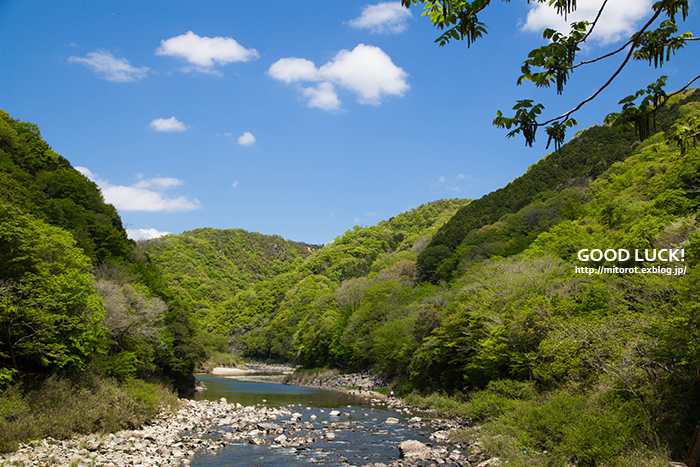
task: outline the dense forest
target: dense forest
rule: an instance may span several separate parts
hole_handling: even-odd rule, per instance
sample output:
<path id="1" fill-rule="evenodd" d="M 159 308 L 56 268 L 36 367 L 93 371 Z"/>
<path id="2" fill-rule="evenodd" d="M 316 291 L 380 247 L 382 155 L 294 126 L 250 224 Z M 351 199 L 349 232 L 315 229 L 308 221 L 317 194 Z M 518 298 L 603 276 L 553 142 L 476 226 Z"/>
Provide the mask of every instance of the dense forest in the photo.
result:
<path id="1" fill-rule="evenodd" d="M 700 91 L 692 90 L 673 97 L 659 112 L 656 123 L 657 134 L 641 142 L 634 134 L 619 134 L 607 126 L 588 128 L 503 188 L 474 201 L 449 200 L 428 204 L 375 226 L 356 227 L 309 256 L 294 268 L 241 290 L 215 308 L 217 318 L 199 323 L 212 333 L 225 333 L 231 351 L 250 358 L 293 361 L 309 368 L 329 366 L 349 371 L 371 368 L 394 381 L 394 389 L 414 400 L 459 407 L 459 413 L 481 423 L 495 450 L 515 465 L 644 465 L 663 465 L 671 457 L 683 457 L 700 412 L 700 319 L 697 288 L 700 251 L 697 216 L 700 181 L 700 152 L 692 147 L 682 151 L 663 134 L 680 118 L 700 115 Z M 601 261 L 588 261 L 579 251 L 609 250 Z M 613 255 L 617 251 L 631 252 L 630 257 Z"/>
<path id="2" fill-rule="evenodd" d="M 5 427 L 42 409 L 37 390 L 92 380 L 91 391 L 110 383 L 146 406 L 144 379 L 184 389 L 197 363 L 218 351 L 258 360 L 295 362 L 307 368 L 332 367 L 350 371 L 371 369 L 391 381 L 395 390 L 415 403 L 431 405 L 478 423 L 487 449 L 513 465 L 667 465 L 670 458 L 683 458 L 700 413 L 700 305 L 699 294 L 700 230 L 697 217 L 700 188 L 700 150 L 671 143 L 665 133 L 683 117 L 700 116 L 700 91 L 694 89 L 672 97 L 657 116 L 656 134 L 641 142 L 634 134 L 619 134 L 607 126 L 587 128 L 505 187 L 476 200 L 442 200 L 426 204 L 373 226 L 353 228 L 323 247 L 237 230 L 202 229 L 135 244 L 128 240 L 114 207 L 105 204 L 97 187 L 42 141 L 38 128 L 1 113 L 0 126 L 0 383 L 4 392 L 0 412 Z M 66 430 L 102 429 L 94 425 Z"/>
<path id="3" fill-rule="evenodd" d="M 17 441 L 44 436 L 67 436 L 72 433 L 134 426 L 157 412 L 163 395 L 167 395 L 169 388 L 183 390 L 193 387 L 195 364 L 204 358 L 206 350 L 199 341 L 195 323 L 176 299 L 145 252 L 128 238 L 115 208 L 105 203 L 97 186 L 82 175 L 44 141 L 36 124 L 18 121 L 0 110 L 0 391 L 0 450 L 11 449 Z"/>

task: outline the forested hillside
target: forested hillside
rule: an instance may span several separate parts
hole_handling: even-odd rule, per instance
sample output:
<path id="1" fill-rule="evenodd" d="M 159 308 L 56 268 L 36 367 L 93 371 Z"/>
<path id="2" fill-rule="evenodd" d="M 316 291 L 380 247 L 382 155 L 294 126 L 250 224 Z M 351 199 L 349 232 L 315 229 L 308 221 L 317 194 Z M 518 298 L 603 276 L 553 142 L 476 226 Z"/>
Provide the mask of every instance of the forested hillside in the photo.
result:
<path id="1" fill-rule="evenodd" d="M 451 220 L 442 227 L 418 259 L 418 265 L 421 277 L 434 283 L 451 278 L 459 262 L 474 255 L 472 246 L 487 244 L 491 254 L 512 254 L 522 250 L 539 233 L 547 229 L 553 222 L 576 218 L 578 213 L 570 211 L 569 206 L 562 206 L 557 209 L 546 204 L 568 202 L 564 199 L 555 200 L 549 199 L 565 187 L 575 187 L 599 176 L 613 163 L 626 159 L 639 141 L 633 132 L 621 133 L 609 126 L 596 126 L 579 132 L 577 136 L 554 153 L 550 154 L 531 167 L 526 174 L 515 179 L 506 186 L 487 195 L 459 211 Z M 655 113 L 652 131 L 666 131 L 685 111 L 681 110 L 684 104 L 700 99 L 700 90 L 695 88 L 668 102 Z M 501 219 L 507 224 L 501 234 L 479 232 L 484 226 L 495 223 Z M 577 196 L 574 192 L 557 196 L 561 198 Z M 490 245 L 495 237 L 501 245 Z M 516 217 L 503 218 L 508 213 Z"/>
<path id="2" fill-rule="evenodd" d="M 687 145 L 683 152 L 661 132 L 643 141 L 604 127 L 587 129 L 558 151 L 549 155 L 505 188 L 468 204 L 455 200 L 427 205 L 376 226 L 353 229 L 313 254 L 295 269 L 245 289 L 224 305 L 221 315 L 209 325 L 214 332 L 228 333 L 231 350 L 253 358 L 294 361 L 309 367 L 331 366 L 349 370 L 371 368 L 394 381 L 396 390 L 404 394 L 439 392 L 450 395 L 430 398 L 434 405 L 448 406 L 482 424 L 489 449 L 515 465 L 659 465 L 684 455 L 700 413 L 700 318 L 697 265 L 700 260 L 700 237 L 697 216 L 700 188 L 700 151 Z M 675 118 L 700 115 L 697 89 L 672 98 L 657 125 L 668 130 Z M 432 257 L 433 275 L 422 275 L 418 265 Z M 598 262 L 578 255 L 598 249 Z M 434 254 L 437 244 L 445 248 L 445 256 Z M 452 233 L 457 232 L 450 244 L 443 243 Z"/>
<path id="3" fill-rule="evenodd" d="M 67 160 L 53 151 L 43 139 L 36 125 L 19 121 L 0 111 L 0 389 L 2 396 L 0 416 L 0 450 L 11 448 L 17 440 L 46 436 L 65 436 L 75 432 L 121 428 L 138 423 L 157 412 L 159 387 L 144 383 L 143 379 L 182 389 L 192 387 L 194 364 L 203 357 L 204 349 L 197 343 L 196 330 L 188 315 L 173 297 L 145 252 L 128 239 L 115 208 L 105 203 L 97 186 L 73 168 Z M 69 401 L 74 393 L 93 408 L 89 413 Z M 116 398 L 108 405 L 92 398 Z"/>
<path id="4" fill-rule="evenodd" d="M 312 311 L 307 307 L 319 292 L 330 291 L 347 279 L 384 275 L 406 275 L 412 281 L 415 277 L 415 259 L 436 229 L 450 218 L 467 200 L 440 200 L 414 209 L 371 227 L 355 227 L 324 247 L 286 241 L 276 236 L 269 236 L 237 230 L 202 229 L 148 241 L 142 243 L 164 275 L 178 299 L 194 312 L 197 322 L 208 335 L 212 343 L 224 343 L 217 349 L 226 350 L 226 341 L 233 350 L 252 358 L 294 360 L 298 352 L 292 349 L 293 335 L 302 324 L 298 318 Z M 317 341 L 306 345 L 309 357 L 325 363 L 326 349 L 319 348 L 326 336 L 316 336 Z M 305 340 L 307 336 L 300 336 L 296 345 Z"/>
<path id="5" fill-rule="evenodd" d="M 237 293 L 256 283 L 290 271 L 297 267 L 320 246 L 288 241 L 280 237 L 248 232 L 241 229 L 221 230 L 206 228 L 142 242 L 140 243 L 159 267 L 170 288 L 180 303 L 206 327 L 218 318 L 224 304 L 234 299 Z M 224 352 L 226 348 L 224 343 L 221 348 Z"/>

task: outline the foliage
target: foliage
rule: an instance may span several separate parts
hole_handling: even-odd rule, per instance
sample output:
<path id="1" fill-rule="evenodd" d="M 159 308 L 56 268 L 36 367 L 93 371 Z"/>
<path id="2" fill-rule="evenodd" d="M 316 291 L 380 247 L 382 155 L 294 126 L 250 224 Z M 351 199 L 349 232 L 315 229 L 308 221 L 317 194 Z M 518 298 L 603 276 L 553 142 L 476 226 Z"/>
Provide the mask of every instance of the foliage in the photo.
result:
<path id="1" fill-rule="evenodd" d="M 590 128 L 581 132 L 571 141 L 554 153 L 549 154 L 529 168 L 527 172 L 504 187 L 472 202 L 458 211 L 434 236 L 417 260 L 420 279 L 437 283 L 450 280 L 464 261 L 484 259 L 494 255 L 505 256 L 523 251 L 538 234 L 565 220 L 574 220 L 583 215 L 583 210 L 589 196 L 588 181 L 598 178 L 611 166 L 628 158 L 636 147 L 638 152 L 644 147 L 648 165 L 653 166 L 660 153 L 669 146 L 657 137 L 648 139 L 637 148 L 633 133 L 618 134 L 609 126 Z M 687 118 L 698 112 L 697 106 L 700 90 L 693 89 L 669 99 L 664 107 L 657 112 L 657 122 L 661 132 L 671 127 L 679 114 Z M 628 210 L 638 205 L 637 200 L 607 200 L 611 209 Z M 692 180 L 677 180 L 688 188 L 696 181 L 692 172 L 685 171 L 683 176 Z M 675 183 L 675 179 L 668 181 L 664 188 Z M 684 159 L 678 164 L 687 164 L 690 159 Z M 688 202 L 687 196 L 683 195 L 684 202 Z M 670 192 L 661 196 L 669 197 Z M 478 249 L 470 248 L 474 244 Z"/>
<path id="2" fill-rule="evenodd" d="M 133 242 L 128 240 L 120 219 L 114 207 L 105 203 L 97 186 L 72 167 L 66 159 L 54 152 L 41 137 L 41 133 L 36 125 L 12 119 L 5 112 L 0 110 L 0 202 L 9 203 L 26 213 L 71 232 L 77 244 L 92 261 L 123 259 L 130 260 Z"/>
<path id="3" fill-rule="evenodd" d="M 245 356 L 293 361 L 308 367 L 332 367 L 347 370 L 371 369 L 392 380 L 396 390 L 451 415 L 483 422 L 485 439 L 513 465 L 632 465 L 646 457 L 648 466 L 683 454 L 699 413 L 698 374 L 697 270 L 685 270 L 685 275 L 619 272 L 588 274 L 576 270 L 585 267 L 695 267 L 699 258 L 697 218 L 700 152 L 688 146 L 683 152 L 658 133 L 639 143 L 632 135 L 620 136 L 607 126 L 585 131 L 507 186 L 478 200 L 444 211 L 456 214 L 446 223 L 421 224 L 417 211 L 371 227 L 357 227 L 308 257 L 299 267 L 237 293 L 219 322 L 228 323 L 235 349 Z M 674 263 L 655 259 L 643 261 L 610 259 L 592 264 L 577 257 L 580 249 L 685 249 L 685 256 Z M 673 96 L 657 114 L 659 127 L 670 128 L 676 118 L 698 115 L 696 90 Z M 421 281 L 432 268 L 431 281 Z"/>
<path id="4" fill-rule="evenodd" d="M 124 385 L 113 380 L 97 377 L 93 374 L 88 374 L 78 383 L 52 376 L 35 387 L 17 386 L 10 388 L 0 394 L 0 453 L 16 449 L 17 444 L 44 437 L 65 439 L 75 435 L 96 432 L 111 432 L 138 427 L 165 407 L 177 408 L 178 399 L 166 386 L 136 380 Z"/>
<path id="5" fill-rule="evenodd" d="M 3 450 L 12 448 L 17 442 L 43 436 L 66 437 L 73 434 L 135 427 L 157 412 L 163 400 L 174 401 L 169 391 L 139 379 L 161 380 L 182 391 L 193 387 L 192 371 L 203 356 L 197 329 L 185 310 L 178 303 L 147 254 L 128 238 L 114 207 L 105 203 L 97 186 L 73 168 L 66 159 L 55 153 L 43 139 L 36 125 L 12 119 L 0 110 L 0 329 L 0 379 L 1 445 Z"/>
<path id="6" fill-rule="evenodd" d="M 522 134 L 527 145 L 532 146 L 538 128 L 543 126 L 548 136 L 547 147 L 553 141 L 557 150 L 564 142 L 566 130 L 578 123 L 571 116 L 597 96 L 612 83 L 631 61 L 648 61 L 650 66 L 658 69 L 689 42 L 697 40 L 690 32 L 678 34 L 679 14 L 684 22 L 689 14 L 689 2 L 685 0 L 666 0 L 653 3 L 644 23 L 621 48 L 597 57 L 578 60 L 578 56 L 593 32 L 607 2 L 603 2 L 594 20 L 573 22 L 567 34 L 548 28 L 544 29 L 542 36 L 549 43 L 532 50 L 521 66 L 521 74 L 517 81 L 518 86 L 527 80 L 537 87 L 548 87 L 554 83 L 557 95 L 562 94 L 565 86 L 574 70 L 583 66 L 591 67 L 603 60 L 619 54 L 623 57 L 618 67 L 585 99 L 560 116 L 551 118 L 544 122 L 538 120 L 545 106 L 528 99 L 519 100 L 513 108 L 515 116 L 507 117 L 499 110 L 493 122 L 496 126 L 510 130 L 507 137 Z M 434 41 L 442 47 L 452 41 L 466 41 L 468 47 L 487 33 L 487 25 L 479 20 L 479 15 L 491 5 L 489 0 L 401 0 L 402 5 L 408 8 L 421 3 L 424 8 L 423 16 L 429 17 L 431 23 L 443 33 Z M 607 117 L 619 128 L 633 127 L 643 140 L 650 135 L 650 121 L 669 95 L 664 91 L 667 76 L 661 76 L 658 80 L 636 93 L 621 100 L 622 112 Z M 577 9 L 576 0 L 536 0 L 555 8 L 557 14 L 565 18 Z M 641 96 L 645 96 L 638 106 L 634 101 Z M 698 79 L 700 75 L 689 82 L 681 91 Z"/>
<path id="7" fill-rule="evenodd" d="M 7 205 L 0 204 L 0 261 L 4 265 L 0 275 L 0 322 L 2 330 L 0 358 L 3 366 L 22 371 L 34 371 L 50 367 L 83 369 L 93 354 L 98 352 L 98 345 L 103 335 L 100 325 L 103 314 L 89 274 L 90 263 L 69 234 L 61 229 L 46 224 Z"/>

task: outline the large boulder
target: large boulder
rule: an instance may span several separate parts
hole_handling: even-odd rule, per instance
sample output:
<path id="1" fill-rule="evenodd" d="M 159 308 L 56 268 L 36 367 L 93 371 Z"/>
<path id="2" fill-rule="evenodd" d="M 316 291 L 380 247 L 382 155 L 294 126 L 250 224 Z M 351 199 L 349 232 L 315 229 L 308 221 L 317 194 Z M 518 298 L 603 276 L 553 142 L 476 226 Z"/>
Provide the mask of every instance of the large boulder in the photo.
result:
<path id="1" fill-rule="evenodd" d="M 400 443 L 399 448 L 401 458 L 410 459 L 425 459 L 431 456 L 431 451 L 429 447 L 423 443 L 416 440 L 408 440 Z"/>

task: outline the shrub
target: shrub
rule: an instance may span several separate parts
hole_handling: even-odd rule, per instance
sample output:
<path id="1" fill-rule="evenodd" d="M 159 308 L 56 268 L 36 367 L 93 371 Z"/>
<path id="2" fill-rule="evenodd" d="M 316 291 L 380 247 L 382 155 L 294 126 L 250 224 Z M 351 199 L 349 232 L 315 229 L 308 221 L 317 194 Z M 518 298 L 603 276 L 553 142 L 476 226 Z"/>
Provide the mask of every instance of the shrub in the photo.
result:
<path id="1" fill-rule="evenodd" d="M 87 375 L 81 383 L 77 384 L 67 379 L 51 376 L 34 388 L 28 389 L 19 385 L 8 388 L 0 396 L 0 452 L 16 450 L 18 443 L 45 437 L 65 439 L 75 435 L 96 432 L 114 432 L 122 429 L 138 427 L 157 414 L 162 407 L 177 408 L 177 396 L 164 386 L 137 380 L 121 384 L 116 380 Z"/>

